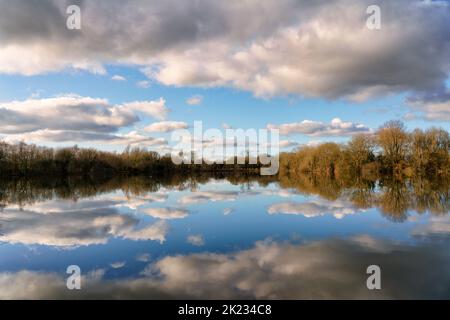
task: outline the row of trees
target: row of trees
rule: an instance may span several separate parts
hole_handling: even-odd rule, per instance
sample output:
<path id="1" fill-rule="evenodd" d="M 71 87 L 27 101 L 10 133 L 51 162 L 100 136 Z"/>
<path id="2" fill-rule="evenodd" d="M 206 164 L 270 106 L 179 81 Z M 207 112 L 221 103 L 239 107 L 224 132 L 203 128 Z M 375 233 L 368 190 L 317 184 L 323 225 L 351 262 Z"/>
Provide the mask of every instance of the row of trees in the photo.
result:
<path id="1" fill-rule="evenodd" d="M 412 175 L 417 174 L 450 174 L 450 137 L 448 132 L 443 129 L 433 128 L 426 130 L 417 129 L 411 132 L 407 132 L 402 122 L 398 121 L 389 121 L 374 134 L 361 134 L 353 136 L 350 142 L 344 145 L 333 143 L 326 143 L 313 147 L 304 147 L 294 152 L 280 154 L 280 175 L 310 173 L 332 177 L 345 175 L 400 174 Z"/>
<path id="2" fill-rule="evenodd" d="M 122 172 L 127 173 L 142 172 L 151 173 L 164 172 L 171 169 L 171 160 L 169 156 L 160 156 L 158 153 L 137 148 L 133 149 L 127 148 L 123 153 L 117 153 L 100 151 L 93 149 L 85 149 L 76 147 L 57 149 L 47 148 L 21 143 L 14 145 L 0 142 L 0 175 L 5 176 L 16 176 L 48 174 L 71 175 L 89 175 L 103 173 L 113 173 Z"/>
<path id="3" fill-rule="evenodd" d="M 432 128 L 425 131 L 418 129 L 408 133 L 400 121 L 389 121 L 374 134 L 355 135 L 348 144 L 325 143 L 314 147 L 303 147 L 294 152 L 280 154 L 280 175 L 316 174 L 331 177 L 349 175 L 405 174 L 409 176 L 415 174 L 450 174 L 450 137 L 448 132 L 442 129 Z M 121 153 L 100 151 L 93 149 L 84 149 L 76 147 L 57 149 L 47 148 L 21 143 L 14 145 L 0 142 L 0 176 L 46 175 L 50 174 L 69 175 L 92 175 L 100 173 L 117 173 L 163 175 L 170 173 L 197 171 L 245 171 L 259 173 L 260 164 L 249 164 L 249 156 L 242 162 L 235 158 L 232 164 L 189 164 L 177 165 L 173 163 L 170 155 L 161 155 L 156 152 L 138 148 L 128 148 Z"/>
<path id="4" fill-rule="evenodd" d="M 244 159 L 243 164 L 237 158 L 230 164 L 209 164 L 205 163 L 197 164 L 186 164 L 178 165 L 174 164 L 170 155 L 161 155 L 156 152 L 140 148 L 126 148 L 122 153 L 101 151 L 93 149 L 86 149 L 75 147 L 56 149 L 42 147 L 21 143 L 13 145 L 0 141 L 0 177 L 19 176 L 37 176 L 53 174 L 62 176 L 73 175 L 84 175 L 115 174 L 119 173 L 126 174 L 142 174 L 162 176 L 172 173 L 183 174 L 187 172 L 198 171 L 218 172 L 225 171 L 236 171 L 259 172 L 260 164 L 249 164 L 249 158 Z"/>

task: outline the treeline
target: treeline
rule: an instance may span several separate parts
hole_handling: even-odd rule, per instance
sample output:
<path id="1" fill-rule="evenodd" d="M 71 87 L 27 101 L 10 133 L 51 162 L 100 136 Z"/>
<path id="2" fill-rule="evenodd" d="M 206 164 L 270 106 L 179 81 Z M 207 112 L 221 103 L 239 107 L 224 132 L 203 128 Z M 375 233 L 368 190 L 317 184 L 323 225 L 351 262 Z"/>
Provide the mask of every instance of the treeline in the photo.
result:
<path id="1" fill-rule="evenodd" d="M 330 177 L 362 176 L 366 177 L 384 175 L 403 175 L 407 176 L 420 175 L 450 175 L 450 135 L 445 129 L 433 128 L 426 130 L 416 129 L 412 132 L 408 132 L 401 121 L 389 121 L 373 134 L 361 134 L 353 136 L 347 144 L 325 143 L 315 146 L 307 146 L 290 153 L 281 153 L 280 158 L 280 176 L 290 175 L 311 174 Z"/>
<path id="2" fill-rule="evenodd" d="M 126 148 L 122 153 L 101 151 L 94 149 L 88 149 L 75 147 L 56 149 L 22 143 L 16 144 L 10 144 L 0 141 L 0 177 L 43 176 L 53 175 L 66 176 L 93 176 L 117 174 L 124 174 L 128 175 L 141 174 L 156 176 L 162 176 L 174 174 L 183 174 L 191 172 L 220 172 L 224 171 L 231 172 L 242 171 L 259 173 L 260 164 L 249 164 L 248 158 L 243 165 L 235 159 L 234 164 L 185 164 L 177 165 L 173 163 L 170 155 L 160 155 L 159 153 L 141 148 Z"/>
<path id="3" fill-rule="evenodd" d="M 360 176 L 399 175 L 450 175 L 450 138 L 447 130 L 432 128 L 424 131 L 419 129 L 408 132 L 400 121 L 389 121 L 374 134 L 364 134 L 356 135 L 346 144 L 324 143 L 314 147 L 303 147 L 293 152 L 280 154 L 280 167 L 279 176 L 309 174 L 331 177 Z M 13 145 L 0 141 L 0 177 L 57 175 L 64 176 L 92 176 L 116 174 L 142 174 L 156 176 L 162 176 L 170 174 L 183 174 L 191 172 L 244 172 L 259 174 L 261 164 L 249 164 L 249 157 L 240 162 L 236 157 L 231 164 L 174 164 L 170 155 L 163 155 L 140 148 L 127 148 L 122 152 L 109 152 L 75 147 L 56 149 L 21 143 Z"/>

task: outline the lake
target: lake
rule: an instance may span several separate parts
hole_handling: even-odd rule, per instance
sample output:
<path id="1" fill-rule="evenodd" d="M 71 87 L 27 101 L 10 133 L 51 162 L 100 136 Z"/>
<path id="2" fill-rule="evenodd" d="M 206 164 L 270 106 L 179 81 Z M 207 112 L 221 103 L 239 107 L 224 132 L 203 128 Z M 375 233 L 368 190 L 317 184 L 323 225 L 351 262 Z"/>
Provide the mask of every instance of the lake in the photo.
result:
<path id="1" fill-rule="evenodd" d="M 332 180 L 259 178 L 258 177 L 172 177 L 163 181 L 141 177 L 85 182 L 75 180 L 57 181 L 8 181 L 0 183 L 0 298 L 53 299 L 128 298 L 157 299 L 357 299 L 450 298 L 450 202 L 449 185 L 440 181 L 355 181 L 350 184 Z M 73 264 L 81 269 L 81 290 L 68 290 L 66 269 Z M 367 268 L 372 265 L 380 266 L 381 290 L 367 288 Z"/>

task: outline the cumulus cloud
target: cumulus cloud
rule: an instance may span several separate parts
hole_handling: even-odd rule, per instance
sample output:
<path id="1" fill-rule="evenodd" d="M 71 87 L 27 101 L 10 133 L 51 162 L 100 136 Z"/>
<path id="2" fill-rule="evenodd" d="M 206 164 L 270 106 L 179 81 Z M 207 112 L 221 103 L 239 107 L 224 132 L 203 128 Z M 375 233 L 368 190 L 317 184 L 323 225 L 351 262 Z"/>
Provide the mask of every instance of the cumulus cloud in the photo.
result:
<path id="1" fill-rule="evenodd" d="M 69 131 L 65 130 L 51 130 L 45 129 L 21 134 L 12 134 L 5 136 L 4 140 L 8 142 L 15 143 L 25 141 L 29 143 L 56 142 L 69 142 L 73 143 L 80 142 L 90 142 L 107 143 L 113 145 L 148 146 L 158 146 L 167 145 L 167 140 L 163 138 L 156 138 L 139 134 L 137 131 L 132 131 L 128 133 L 124 134 L 94 133 L 96 132 Z"/>
<path id="2" fill-rule="evenodd" d="M 189 215 L 189 211 L 184 209 L 174 208 L 149 208 L 145 209 L 140 210 L 146 214 L 155 218 L 161 219 L 164 220 L 177 219 L 181 219 L 186 217 Z"/>
<path id="3" fill-rule="evenodd" d="M 114 144 L 125 145 L 129 145 L 134 146 L 132 145 L 153 146 L 160 146 L 165 145 L 168 143 L 166 139 L 162 138 L 155 138 L 139 134 L 137 131 L 132 131 L 130 132 L 125 134 L 119 135 L 115 135 L 111 142 Z"/>
<path id="4" fill-rule="evenodd" d="M 104 64 L 112 62 L 133 65 L 143 70 L 148 77 L 167 85 L 182 86 L 226 86 L 250 91 L 259 96 L 291 94 L 332 98 L 344 97 L 359 100 L 393 92 L 427 91 L 443 85 L 449 74 L 450 36 L 448 4 L 437 6 L 430 2 L 402 0 L 379 2 L 382 9 L 382 25 L 380 30 L 374 31 L 366 28 L 366 8 L 373 3 L 368 0 L 299 1 L 295 0 L 239 1 L 213 2 L 201 0 L 189 5 L 176 0 L 127 3 L 118 0 L 82 1 L 83 24 L 81 30 L 75 32 L 65 28 L 67 1 L 47 0 L 38 1 L 18 0 L 14 1 L 2 0 L 0 4 L 0 72 L 31 75 L 71 68 L 83 69 L 99 73 L 105 73 Z"/>
<path id="5" fill-rule="evenodd" d="M 140 115 L 148 116 L 158 119 L 162 119 L 167 115 L 168 111 L 163 98 L 153 101 L 139 101 L 117 105 L 110 104 L 106 99 L 102 99 L 72 95 L 65 95 L 52 98 L 33 99 L 0 103 L 0 133 L 5 135 L 6 141 L 49 142 L 82 142 L 87 141 L 126 145 L 128 144 L 159 145 L 168 143 L 164 139 L 145 136 L 133 131 L 123 134 L 115 133 L 120 129 L 132 126 L 141 120 Z"/>
<path id="6" fill-rule="evenodd" d="M 195 95 L 186 100 L 186 103 L 189 105 L 200 105 L 203 101 L 203 97 L 199 95 Z"/>
<path id="7" fill-rule="evenodd" d="M 365 211 L 357 208 L 350 203 L 342 200 L 330 201 L 323 199 L 317 199 L 317 200 L 306 202 L 284 202 L 271 205 L 268 209 L 268 214 L 279 214 L 302 215 L 308 218 L 323 216 L 328 214 L 333 215 L 337 219 L 341 219 L 347 215 L 351 215 L 363 212 Z"/>
<path id="8" fill-rule="evenodd" d="M 55 142 L 65 142 L 69 141 L 73 142 L 90 141 L 97 141 L 110 142 L 114 140 L 119 139 L 118 136 L 106 133 L 85 132 L 81 131 L 55 130 L 44 129 L 42 130 L 37 130 L 32 132 L 20 134 L 11 134 L 6 136 L 4 140 L 8 142 L 18 142 L 22 141 L 33 142 L 44 142 L 48 141 Z"/>
<path id="9" fill-rule="evenodd" d="M 300 146 L 300 144 L 298 142 L 289 140 L 282 140 L 280 141 L 279 142 L 279 147 L 282 148 L 291 148 Z"/>
<path id="10" fill-rule="evenodd" d="M 107 100 L 73 95 L 67 95 L 53 98 L 39 99 L 32 99 L 21 101 L 16 101 L 0 104 L 0 133 L 18 133 L 29 132 L 41 129 L 58 130 L 72 130 L 107 133 L 116 131 L 119 128 L 131 125 L 140 120 L 130 109 L 123 106 L 117 106 L 109 104 Z"/>
<path id="11" fill-rule="evenodd" d="M 115 75 L 111 77 L 111 80 L 116 81 L 124 81 L 128 80 L 123 76 L 119 75 Z"/>
<path id="12" fill-rule="evenodd" d="M 145 127 L 143 131 L 150 132 L 169 132 L 174 131 L 180 129 L 186 129 L 189 127 L 187 123 L 183 122 L 175 121 L 163 121 L 161 122 L 157 122 Z"/>
<path id="13" fill-rule="evenodd" d="M 450 90 L 446 89 L 448 90 L 443 90 L 427 95 L 412 97 L 407 100 L 412 112 L 408 113 L 406 117 L 407 119 L 416 118 L 422 118 L 429 121 L 450 121 Z"/>
<path id="14" fill-rule="evenodd" d="M 166 106 L 166 102 L 164 98 L 160 98 L 159 100 L 149 101 L 137 101 L 124 104 L 120 106 L 126 110 L 129 110 L 142 113 L 153 117 L 159 120 L 165 119 L 168 113 L 168 110 Z"/>
<path id="15" fill-rule="evenodd" d="M 371 132 L 369 128 L 362 124 L 358 124 L 350 122 L 345 122 L 338 118 L 334 118 L 329 124 L 321 122 L 309 120 L 303 120 L 302 122 L 288 123 L 279 125 L 269 124 L 267 125 L 267 129 L 271 130 L 274 129 L 278 129 L 281 135 L 301 134 L 314 137 L 323 136 L 346 136 L 355 134 L 360 133 L 366 133 Z"/>
<path id="16" fill-rule="evenodd" d="M 150 82 L 146 80 L 141 80 L 143 81 L 139 81 L 135 84 L 140 88 L 146 89 L 150 87 Z"/>
<path id="17" fill-rule="evenodd" d="M 390 242 L 364 236 L 344 241 L 336 239 L 299 244 L 277 243 L 266 241 L 258 242 L 250 249 L 224 254 L 203 253 L 187 255 L 167 256 L 153 264 L 148 265 L 140 278 L 108 280 L 100 277 L 102 273 L 94 272 L 83 278 L 83 290 L 68 291 L 66 287 L 65 275 L 27 271 L 12 273 L 0 273 L 0 299 L 97 299 L 101 298 L 118 299 L 122 298 L 133 299 L 312 299 L 397 299 L 446 298 L 448 292 L 435 284 L 437 274 L 441 284 L 450 282 L 448 271 L 450 263 L 447 246 L 422 245 L 407 247 Z M 366 284 L 367 276 L 365 269 L 375 261 L 383 268 L 383 290 L 367 290 Z M 419 274 L 421 281 L 416 281 Z"/>

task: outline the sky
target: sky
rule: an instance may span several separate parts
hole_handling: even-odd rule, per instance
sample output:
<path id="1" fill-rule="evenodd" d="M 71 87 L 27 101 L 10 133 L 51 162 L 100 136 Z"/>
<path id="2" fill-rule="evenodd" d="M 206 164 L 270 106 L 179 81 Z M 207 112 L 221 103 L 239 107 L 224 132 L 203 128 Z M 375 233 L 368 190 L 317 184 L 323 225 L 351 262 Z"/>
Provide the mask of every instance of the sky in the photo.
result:
<path id="1" fill-rule="evenodd" d="M 129 145 L 143 147 L 165 153 L 172 149 L 171 133 L 177 129 L 191 130 L 195 121 L 202 121 L 204 128 L 280 129 L 281 149 L 288 150 L 299 146 L 327 141 L 345 142 L 356 133 L 372 133 L 389 119 L 403 120 L 408 129 L 438 127 L 450 130 L 450 4 L 446 1 L 382 1 L 348 0 L 314 1 L 284 0 L 212 1 L 204 0 L 134 1 L 0 0 L 0 138 L 8 142 L 23 142 L 55 147 L 75 145 L 121 151 Z M 66 20 L 74 16 L 65 10 L 72 4 L 80 6 L 80 29 L 68 29 Z M 375 3 L 380 9 L 379 28 L 369 28 L 367 22 L 372 15 L 366 9 Z"/>

